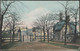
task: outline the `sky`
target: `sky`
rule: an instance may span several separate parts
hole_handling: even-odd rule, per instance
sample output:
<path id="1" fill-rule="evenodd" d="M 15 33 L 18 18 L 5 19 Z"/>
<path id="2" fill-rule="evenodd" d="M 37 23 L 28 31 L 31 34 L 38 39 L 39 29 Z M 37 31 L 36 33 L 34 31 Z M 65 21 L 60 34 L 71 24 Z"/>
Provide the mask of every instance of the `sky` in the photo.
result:
<path id="1" fill-rule="evenodd" d="M 24 26 L 27 26 L 28 28 L 32 28 L 33 25 L 33 22 L 36 20 L 37 17 L 40 17 L 42 15 L 46 14 L 46 13 L 48 13 L 48 12 L 54 12 L 55 13 L 55 12 L 57 13 L 57 12 L 59 12 L 59 11 L 64 11 L 64 7 L 60 3 L 61 3 L 65 5 L 66 1 L 21 1 L 19 2 L 19 1 L 16 1 L 15 4 L 12 5 L 15 5 L 16 9 L 15 8 L 12 8 L 14 12 L 14 10 L 20 14 L 20 17 L 21 17 L 21 21 L 24 24 Z M 69 7 L 74 7 L 74 8 L 77 8 L 79 6 L 79 2 L 78 1 L 71 1 L 69 2 Z M 61 2 L 59 3 L 59 2 Z"/>

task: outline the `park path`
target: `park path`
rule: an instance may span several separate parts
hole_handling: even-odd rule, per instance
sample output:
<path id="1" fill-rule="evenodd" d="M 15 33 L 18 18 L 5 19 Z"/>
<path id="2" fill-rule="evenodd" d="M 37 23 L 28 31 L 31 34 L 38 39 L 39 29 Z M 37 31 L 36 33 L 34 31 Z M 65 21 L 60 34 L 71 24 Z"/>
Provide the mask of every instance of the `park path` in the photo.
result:
<path id="1" fill-rule="evenodd" d="M 42 49 L 42 50 L 46 49 L 50 50 L 48 49 L 68 49 L 66 48 L 61 47 L 48 44 L 37 42 L 31 42 L 25 43 L 27 42 L 22 42 L 21 44 L 11 48 L 9 49 L 33 49 L 37 50 Z"/>
<path id="2" fill-rule="evenodd" d="M 12 47 L 8 49 L 10 50 L 14 50 L 25 51 L 78 51 L 80 50 L 75 50 L 62 47 L 49 44 L 39 42 L 35 41 L 30 42 L 30 36 L 27 36 L 25 32 L 22 32 L 22 34 L 26 35 L 24 37 L 24 41 L 25 42 L 20 42 L 16 44 Z M 23 39 L 21 40 L 23 41 Z"/>
<path id="3" fill-rule="evenodd" d="M 63 50 L 68 51 L 79 51 L 77 50 L 69 49 L 62 47 L 49 44 L 47 44 L 39 42 L 31 42 L 25 43 L 27 42 L 24 42 L 20 43 L 20 45 L 16 45 L 15 47 L 12 47 L 8 50 L 13 50 L 11 49 L 15 50 L 19 50 L 32 51 L 40 51 L 38 50 L 45 51 L 65 51 Z"/>

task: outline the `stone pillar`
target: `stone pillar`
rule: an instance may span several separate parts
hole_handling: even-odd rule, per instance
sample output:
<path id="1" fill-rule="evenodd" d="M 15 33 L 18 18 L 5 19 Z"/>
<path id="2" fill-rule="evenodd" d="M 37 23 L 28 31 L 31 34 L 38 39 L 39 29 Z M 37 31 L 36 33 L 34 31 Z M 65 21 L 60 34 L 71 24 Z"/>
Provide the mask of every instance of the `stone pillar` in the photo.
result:
<path id="1" fill-rule="evenodd" d="M 18 38 L 20 42 L 21 40 L 21 30 L 19 28 L 18 33 Z"/>

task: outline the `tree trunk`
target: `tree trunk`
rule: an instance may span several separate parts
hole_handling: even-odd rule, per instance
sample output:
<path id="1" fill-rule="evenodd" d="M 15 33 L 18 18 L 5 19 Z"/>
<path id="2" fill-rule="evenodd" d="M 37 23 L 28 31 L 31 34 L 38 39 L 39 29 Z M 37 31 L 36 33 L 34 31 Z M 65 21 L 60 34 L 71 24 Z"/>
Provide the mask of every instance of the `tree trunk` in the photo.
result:
<path id="1" fill-rule="evenodd" d="M 45 27 L 43 25 L 43 29 L 44 37 L 44 42 L 45 40 Z"/>
<path id="2" fill-rule="evenodd" d="M 66 21 L 65 33 L 65 36 L 64 45 L 66 45 L 66 39 L 67 27 L 67 11 L 65 7 L 65 11 Z"/>
<path id="3" fill-rule="evenodd" d="M 76 24 L 75 27 L 75 33 L 73 39 L 73 41 L 71 42 L 76 43 L 76 37 L 77 39 L 76 30 Z"/>
<path id="4" fill-rule="evenodd" d="M 35 32 L 35 41 L 36 39 L 36 30 Z"/>
<path id="5" fill-rule="evenodd" d="M 49 43 L 49 30 L 47 30 L 47 37 Z"/>
<path id="6" fill-rule="evenodd" d="M 73 43 L 76 43 L 77 36 L 76 32 L 77 34 L 76 30 L 77 32 L 77 15 L 76 13 L 75 22 L 75 33 L 73 39 Z"/>
<path id="7" fill-rule="evenodd" d="M 0 48 L 1 50 L 2 38 L 2 31 L 3 19 L 3 14 L 2 16 L 0 12 Z"/>
<path id="8" fill-rule="evenodd" d="M 1 8 L 0 9 L 0 49 L 1 49 L 2 37 L 2 31 L 3 19 L 4 16 L 9 7 L 13 2 L 12 2 L 10 3 L 9 3 L 5 9 L 3 14 L 1 16 Z M 0 3 L 1 4 L 1 0 Z M 1 6 L 0 4 L 0 8 Z"/>
<path id="9" fill-rule="evenodd" d="M 13 22 L 13 31 L 12 42 L 14 42 L 14 37 L 15 33 L 14 28 L 15 26 Z"/>
<path id="10" fill-rule="evenodd" d="M 11 42 L 11 29 L 10 31 L 10 44 Z"/>
<path id="11" fill-rule="evenodd" d="M 52 31 L 53 35 L 53 39 L 52 39 L 54 42 L 54 28 L 52 29 L 53 33 Z"/>
<path id="12" fill-rule="evenodd" d="M 31 34 L 30 36 L 30 43 L 31 41 Z"/>
<path id="13" fill-rule="evenodd" d="M 14 42 L 14 29 L 13 31 L 12 42 Z"/>
<path id="14" fill-rule="evenodd" d="M 23 36 L 23 43 L 24 41 L 24 34 Z"/>
<path id="15" fill-rule="evenodd" d="M 42 29 L 41 31 L 41 43 L 42 41 Z"/>
<path id="16" fill-rule="evenodd" d="M 1 14 L 1 8 L 0 9 L 0 50 L 1 48 L 2 44 L 1 46 L 2 42 L 2 29 L 3 17 Z M 1 4 L 1 0 L 0 3 Z M 1 5 L 0 6 L 1 7 Z"/>
<path id="17" fill-rule="evenodd" d="M 79 1 L 79 33 L 80 31 L 80 0 Z"/>

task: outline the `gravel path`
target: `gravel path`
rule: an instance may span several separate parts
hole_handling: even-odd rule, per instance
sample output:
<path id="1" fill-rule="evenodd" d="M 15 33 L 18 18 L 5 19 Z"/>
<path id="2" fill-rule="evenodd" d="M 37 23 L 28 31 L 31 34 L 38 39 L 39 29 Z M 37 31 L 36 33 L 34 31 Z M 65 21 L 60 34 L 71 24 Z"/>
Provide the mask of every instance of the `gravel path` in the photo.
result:
<path id="1" fill-rule="evenodd" d="M 19 45 L 11 48 L 9 49 L 11 50 L 13 50 L 11 49 L 16 50 L 29 51 L 65 51 L 63 50 L 68 51 L 80 51 L 78 50 L 68 49 L 63 47 L 51 45 L 52 44 L 48 44 L 37 42 L 30 42 L 28 43 L 24 42 Z"/>

